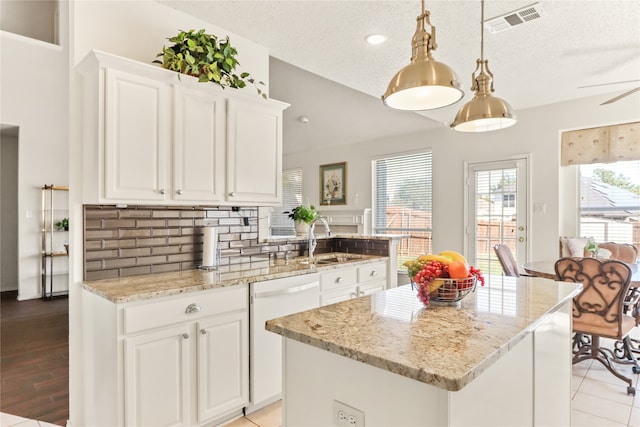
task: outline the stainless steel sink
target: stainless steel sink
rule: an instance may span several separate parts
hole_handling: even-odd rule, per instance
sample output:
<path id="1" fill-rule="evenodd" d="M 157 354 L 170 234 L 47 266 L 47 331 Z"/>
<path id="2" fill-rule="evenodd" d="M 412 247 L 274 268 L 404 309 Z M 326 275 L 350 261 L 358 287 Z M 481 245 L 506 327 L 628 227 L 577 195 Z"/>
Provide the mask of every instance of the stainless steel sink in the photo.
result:
<path id="1" fill-rule="evenodd" d="M 302 258 L 296 261 L 300 264 L 311 265 L 313 264 L 318 265 L 327 265 L 336 264 L 358 260 L 363 259 L 362 255 L 354 254 L 345 254 L 330 253 L 326 254 L 316 254 L 312 259 L 306 258 Z"/>

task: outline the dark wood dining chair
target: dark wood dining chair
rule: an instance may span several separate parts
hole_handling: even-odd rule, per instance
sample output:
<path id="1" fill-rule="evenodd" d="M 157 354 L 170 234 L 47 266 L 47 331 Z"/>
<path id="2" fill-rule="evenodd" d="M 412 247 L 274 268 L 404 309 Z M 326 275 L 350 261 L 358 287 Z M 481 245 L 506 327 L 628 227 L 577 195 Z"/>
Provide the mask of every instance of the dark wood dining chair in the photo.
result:
<path id="1" fill-rule="evenodd" d="M 515 258 L 510 248 L 505 244 L 494 244 L 494 250 L 502 267 L 505 276 L 512 276 L 516 277 L 520 276 L 519 269 Z"/>
<path id="2" fill-rule="evenodd" d="M 573 299 L 573 308 L 572 312 L 574 337 L 574 347 L 573 364 L 592 359 L 598 360 L 615 376 L 628 384 L 627 394 L 634 395 L 633 379 L 626 377 L 615 368 L 613 363 L 632 364 L 634 373 L 640 373 L 640 366 L 631 351 L 631 345 L 628 334 L 635 326 L 635 318 L 623 313 L 623 304 L 630 287 L 631 270 L 625 263 L 612 260 L 601 260 L 594 258 L 562 258 L 555 262 L 555 270 L 559 280 L 583 284 L 583 291 Z M 601 346 L 601 337 L 616 340 L 614 350 Z"/>

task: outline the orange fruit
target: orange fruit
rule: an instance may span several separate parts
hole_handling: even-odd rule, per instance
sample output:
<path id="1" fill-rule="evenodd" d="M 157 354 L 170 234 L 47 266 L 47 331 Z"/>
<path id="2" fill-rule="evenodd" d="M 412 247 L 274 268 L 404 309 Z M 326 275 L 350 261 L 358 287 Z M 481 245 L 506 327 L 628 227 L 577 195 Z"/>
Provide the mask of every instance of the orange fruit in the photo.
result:
<path id="1" fill-rule="evenodd" d="M 469 269 L 465 262 L 459 261 L 452 261 L 448 266 L 449 273 L 450 277 L 458 279 L 467 278 L 469 274 Z"/>

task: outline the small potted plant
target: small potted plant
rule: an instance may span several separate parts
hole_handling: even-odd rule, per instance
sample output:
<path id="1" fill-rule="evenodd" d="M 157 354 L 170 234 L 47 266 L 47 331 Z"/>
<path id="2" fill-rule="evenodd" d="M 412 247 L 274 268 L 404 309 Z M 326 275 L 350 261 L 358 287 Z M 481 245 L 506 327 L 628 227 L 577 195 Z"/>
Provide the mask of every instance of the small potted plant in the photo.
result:
<path id="1" fill-rule="evenodd" d="M 58 221 L 54 224 L 57 230 L 64 231 L 68 231 L 69 229 L 69 219 L 67 218 L 63 218 L 62 220 Z"/>
<path id="2" fill-rule="evenodd" d="M 593 258 L 595 258 L 599 250 L 599 248 L 598 244 L 593 241 L 588 241 L 584 249 L 585 256 L 589 256 Z"/>
<path id="3" fill-rule="evenodd" d="M 289 218 L 294 220 L 295 224 L 296 235 L 303 236 L 308 234 L 309 226 L 315 218 L 319 217 L 319 212 L 317 212 L 315 206 L 311 205 L 308 207 L 304 205 L 300 205 L 289 211 L 282 212 L 288 215 Z"/>

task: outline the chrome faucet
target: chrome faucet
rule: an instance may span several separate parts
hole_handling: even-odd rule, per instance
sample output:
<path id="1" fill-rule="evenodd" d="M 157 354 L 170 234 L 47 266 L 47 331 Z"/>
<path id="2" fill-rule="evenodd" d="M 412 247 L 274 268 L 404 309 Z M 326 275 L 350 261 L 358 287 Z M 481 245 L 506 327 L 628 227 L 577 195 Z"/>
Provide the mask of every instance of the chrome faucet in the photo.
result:
<path id="1" fill-rule="evenodd" d="M 321 221 L 326 231 L 326 237 L 330 237 L 331 233 L 329 225 L 326 219 L 321 216 L 317 216 L 311 223 L 309 227 L 309 259 L 311 260 L 313 257 L 313 253 L 317 245 L 317 239 L 314 233 L 315 224 L 318 220 Z"/>

